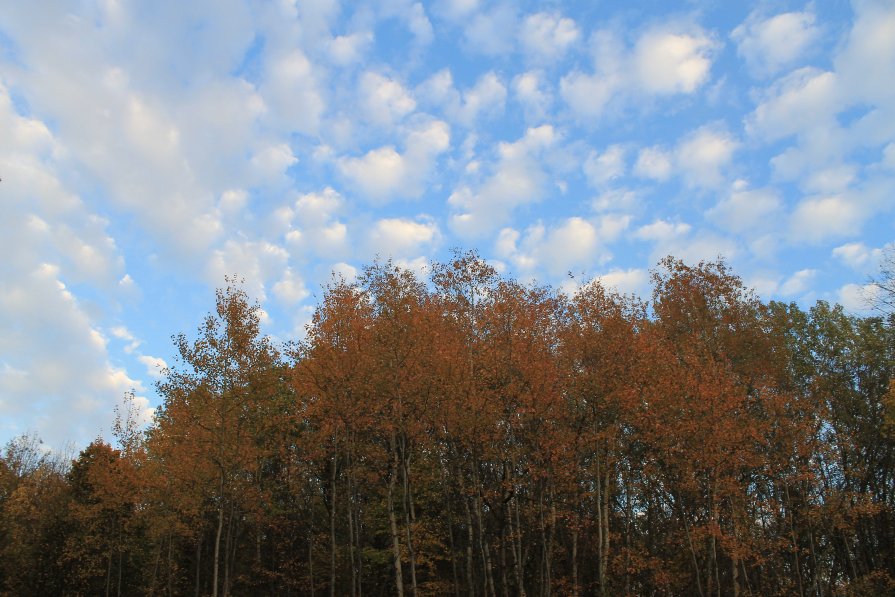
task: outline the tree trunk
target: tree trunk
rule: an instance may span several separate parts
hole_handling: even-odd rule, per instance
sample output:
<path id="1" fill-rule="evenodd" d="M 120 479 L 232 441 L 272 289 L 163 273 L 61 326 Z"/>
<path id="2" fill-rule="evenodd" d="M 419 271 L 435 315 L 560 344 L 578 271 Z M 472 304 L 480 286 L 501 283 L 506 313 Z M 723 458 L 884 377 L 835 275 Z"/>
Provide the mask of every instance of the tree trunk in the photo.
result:
<path id="1" fill-rule="evenodd" d="M 399 597 L 403 597 L 404 593 L 400 543 L 398 528 L 394 505 L 394 491 L 398 473 L 398 454 L 394 432 L 391 437 L 391 442 L 392 460 L 390 465 L 389 484 L 387 499 L 387 504 L 393 548 L 394 567 L 395 573 L 396 593 Z"/>
<path id="2" fill-rule="evenodd" d="M 330 597 L 335 597 L 336 593 L 336 555 L 337 551 L 336 530 L 336 483 L 338 456 L 336 445 L 334 441 L 334 448 L 332 460 L 330 480 Z"/>
<path id="3" fill-rule="evenodd" d="M 412 593 L 414 597 L 417 595 L 417 584 L 412 526 L 415 519 L 415 515 L 409 477 L 406 438 L 402 435 L 400 444 L 401 450 L 401 459 L 402 485 L 403 487 L 402 502 L 405 518 L 405 530 L 409 560 L 410 560 L 411 582 Z"/>
<path id="4" fill-rule="evenodd" d="M 223 523 L 224 513 L 223 504 L 220 504 L 218 508 L 218 521 L 215 540 L 213 570 L 213 582 L 212 597 L 217 597 L 218 593 L 219 561 L 221 537 L 223 529 Z"/>

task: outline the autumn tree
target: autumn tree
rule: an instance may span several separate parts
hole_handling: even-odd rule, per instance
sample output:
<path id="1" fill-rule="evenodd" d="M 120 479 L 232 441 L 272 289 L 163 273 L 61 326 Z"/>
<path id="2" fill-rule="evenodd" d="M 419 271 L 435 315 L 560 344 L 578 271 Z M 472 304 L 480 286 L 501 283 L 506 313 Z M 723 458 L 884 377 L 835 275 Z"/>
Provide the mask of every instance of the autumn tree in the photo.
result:
<path id="1" fill-rule="evenodd" d="M 195 501 L 188 493 L 197 491 L 205 498 L 203 507 L 213 512 L 212 566 L 211 593 L 228 595 L 231 587 L 231 571 L 241 516 L 251 504 L 254 474 L 258 464 L 258 447 L 264 428 L 265 405 L 271 395 L 269 377 L 278 373 L 279 354 L 260 330 L 259 305 L 251 303 L 245 291 L 232 284 L 216 293 L 216 307 L 199 328 L 197 339 L 191 342 L 182 334 L 175 337 L 180 362 L 166 371 L 166 378 L 157 385 L 165 403 L 157 414 L 156 425 L 151 435 L 151 445 L 166 474 L 179 481 L 174 500 Z M 199 553 L 204 530 L 198 529 Z M 197 561 L 197 579 L 200 570 Z"/>

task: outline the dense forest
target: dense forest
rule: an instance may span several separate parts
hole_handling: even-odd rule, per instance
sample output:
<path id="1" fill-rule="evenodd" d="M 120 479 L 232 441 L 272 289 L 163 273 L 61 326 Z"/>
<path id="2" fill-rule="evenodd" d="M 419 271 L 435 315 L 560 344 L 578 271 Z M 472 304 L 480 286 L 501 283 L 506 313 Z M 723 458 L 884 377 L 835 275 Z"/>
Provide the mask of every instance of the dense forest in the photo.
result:
<path id="1" fill-rule="evenodd" d="M 895 594 L 895 316 L 857 317 L 821 301 L 806 312 L 794 304 L 760 301 L 722 261 L 691 266 L 668 257 L 654 270 L 651 300 L 616 294 L 591 281 L 571 295 L 504 277 L 474 254 L 457 254 L 451 262 L 433 265 L 427 281 L 389 263 L 371 265 L 357 281 L 336 280 L 326 288 L 303 340 L 281 347 L 260 333 L 258 308 L 237 283 L 218 291 L 215 308 L 192 336 L 174 336 L 179 358 L 157 386 L 163 403 L 146 430 L 126 407 L 118 413 L 114 446 L 98 438 L 72 460 L 44 452 L 33 435 L 9 442 L 0 461 L 0 593 L 11 595 L 568 595 L 805 596 Z"/>

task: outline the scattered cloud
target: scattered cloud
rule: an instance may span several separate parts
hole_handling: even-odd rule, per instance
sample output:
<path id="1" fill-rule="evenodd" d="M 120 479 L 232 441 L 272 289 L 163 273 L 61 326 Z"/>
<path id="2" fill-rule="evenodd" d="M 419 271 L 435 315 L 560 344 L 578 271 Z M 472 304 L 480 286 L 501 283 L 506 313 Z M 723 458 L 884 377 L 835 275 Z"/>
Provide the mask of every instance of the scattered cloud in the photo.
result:
<path id="1" fill-rule="evenodd" d="M 742 57 L 753 74 L 760 77 L 775 74 L 803 58 L 807 50 L 818 41 L 822 30 L 816 25 L 816 16 L 811 11 L 781 13 L 768 18 L 755 11 L 740 25 L 733 30 L 731 37 L 737 45 L 737 53 Z"/>

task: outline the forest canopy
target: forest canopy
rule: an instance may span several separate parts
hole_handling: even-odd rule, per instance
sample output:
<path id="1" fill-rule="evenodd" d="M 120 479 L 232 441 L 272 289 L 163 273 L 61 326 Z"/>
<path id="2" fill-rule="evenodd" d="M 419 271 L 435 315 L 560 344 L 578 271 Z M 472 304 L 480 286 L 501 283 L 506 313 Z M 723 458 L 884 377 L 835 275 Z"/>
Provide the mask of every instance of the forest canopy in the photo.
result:
<path id="1" fill-rule="evenodd" d="M 217 291 L 214 309 L 193 334 L 173 336 L 179 358 L 157 386 L 163 402 L 149 428 L 142 429 L 125 407 L 117 416 L 115 447 L 98 438 L 71 461 L 43 451 L 33 435 L 12 440 L 0 457 L 0 594 L 19 595 L 600 595 L 880 595 L 895 592 L 895 316 L 858 317 L 822 301 L 806 311 L 793 304 L 760 301 L 722 261 L 689 265 L 669 257 L 658 263 L 649 300 L 616 293 L 591 280 L 571 294 L 502 276 L 473 252 L 431 266 L 428 281 L 390 263 L 375 263 L 353 282 L 339 279 L 326 288 L 303 339 L 279 347 L 261 332 L 258 306 L 236 282 Z"/>

